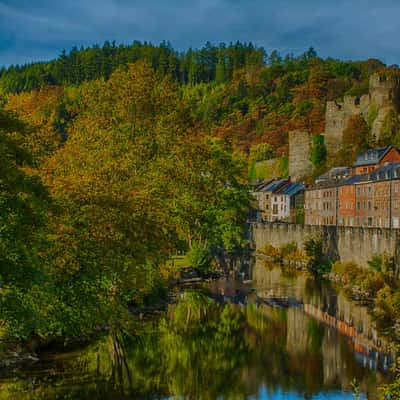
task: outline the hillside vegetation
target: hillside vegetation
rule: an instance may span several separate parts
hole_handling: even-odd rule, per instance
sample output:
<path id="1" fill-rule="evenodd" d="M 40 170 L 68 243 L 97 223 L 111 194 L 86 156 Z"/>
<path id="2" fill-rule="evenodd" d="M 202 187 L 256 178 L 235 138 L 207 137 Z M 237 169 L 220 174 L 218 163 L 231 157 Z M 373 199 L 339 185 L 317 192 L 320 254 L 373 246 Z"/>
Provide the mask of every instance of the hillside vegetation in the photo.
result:
<path id="1" fill-rule="evenodd" d="M 10 67 L 0 71 L 1 110 L 0 117 L 0 284 L 0 333 L 4 342 L 18 339 L 91 336 L 105 327 L 121 327 L 128 320 L 127 303 L 141 305 L 151 301 L 165 286 L 163 267 L 172 254 L 193 249 L 208 253 L 214 248 L 235 249 L 244 244 L 244 224 L 250 199 L 246 186 L 249 171 L 254 171 L 257 163 L 280 157 L 274 164 L 278 174 L 287 171 L 287 138 L 289 129 L 305 129 L 317 135 L 323 132 L 326 100 L 342 98 L 345 93 L 361 94 L 367 92 L 369 75 L 385 67 L 380 61 L 346 62 L 319 58 L 312 49 L 302 55 L 281 57 L 277 51 L 267 55 L 264 50 L 249 44 L 207 45 L 202 49 L 177 53 L 167 43 L 157 46 L 136 42 L 129 47 L 107 43 L 103 46 L 71 51 L 50 62 Z M 390 141 L 397 128 L 396 115 L 388 128 Z"/>

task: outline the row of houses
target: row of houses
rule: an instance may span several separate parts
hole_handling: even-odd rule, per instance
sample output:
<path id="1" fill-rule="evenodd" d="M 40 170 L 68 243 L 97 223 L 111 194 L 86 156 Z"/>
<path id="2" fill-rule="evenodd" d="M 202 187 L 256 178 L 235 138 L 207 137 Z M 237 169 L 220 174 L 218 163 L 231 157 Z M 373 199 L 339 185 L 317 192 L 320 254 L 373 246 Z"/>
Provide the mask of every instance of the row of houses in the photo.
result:
<path id="1" fill-rule="evenodd" d="M 351 168 L 345 167 L 331 169 L 327 174 L 318 178 L 313 186 L 306 188 L 303 184 L 290 182 L 290 179 L 264 182 L 256 188 L 255 194 L 258 201 L 258 218 L 270 222 L 279 221 L 303 223 L 310 225 L 327 225 L 361 227 L 400 228 L 400 153 L 397 148 L 390 146 L 382 148 L 369 150 L 359 155 L 355 163 Z M 298 218 L 303 214 L 305 218 Z"/>
<path id="2" fill-rule="evenodd" d="M 257 210 L 258 208 L 257 218 L 269 222 L 283 221 L 295 223 L 296 222 L 300 223 L 305 222 L 300 220 L 304 209 L 304 193 L 305 185 L 301 183 L 295 183 L 288 179 L 274 179 L 264 181 L 257 186 L 254 191 L 254 195 L 257 200 Z"/>

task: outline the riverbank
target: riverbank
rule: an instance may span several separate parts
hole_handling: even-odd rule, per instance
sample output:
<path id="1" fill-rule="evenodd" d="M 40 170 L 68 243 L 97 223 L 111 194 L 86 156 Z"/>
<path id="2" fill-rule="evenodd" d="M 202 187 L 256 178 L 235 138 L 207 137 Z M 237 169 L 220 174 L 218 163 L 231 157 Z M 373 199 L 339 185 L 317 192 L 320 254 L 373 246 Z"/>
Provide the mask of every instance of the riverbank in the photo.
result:
<path id="1" fill-rule="evenodd" d="M 333 283 L 345 291 L 352 300 L 360 302 L 368 306 L 372 315 L 376 321 L 378 328 L 386 335 L 396 342 L 400 342 L 400 282 L 395 276 L 395 270 L 390 258 L 376 257 L 370 261 L 370 269 L 362 268 L 351 262 L 333 262 L 323 255 L 320 247 L 315 240 L 312 244 L 305 243 L 305 250 L 299 249 L 295 243 L 290 243 L 278 248 L 268 245 L 256 251 L 256 256 L 284 267 L 313 273 Z"/>
<path id="2" fill-rule="evenodd" d="M 130 315 L 141 320 L 155 316 L 153 315 L 164 313 L 170 305 L 175 304 L 178 300 L 178 294 L 185 288 L 196 285 L 200 285 L 220 278 L 224 276 L 223 270 L 209 269 L 202 271 L 183 264 L 179 265 L 175 263 L 163 269 L 162 274 L 162 283 L 158 289 L 152 294 L 146 298 L 142 304 L 137 304 L 131 301 L 126 305 Z M 95 341 L 100 337 L 111 330 L 110 326 L 99 326 L 96 334 L 86 337 L 70 337 L 67 339 L 60 336 L 56 337 L 33 337 L 28 340 L 22 341 L 11 340 L 7 343 L 3 343 L 0 352 L 0 370 L 21 367 L 27 367 L 40 361 L 41 352 L 56 351 L 66 351 L 78 347 L 86 346 Z"/>
<path id="3" fill-rule="evenodd" d="M 377 337 L 364 313 L 365 308 L 347 300 L 329 284 L 308 273 L 287 273 L 280 267 L 265 268 L 263 262 L 251 260 L 249 266 L 251 273 L 245 283 L 232 279 L 220 279 L 192 287 L 185 288 L 166 312 L 156 313 L 136 322 L 129 331 L 106 334 L 89 345 L 72 351 L 46 352 L 37 364 L 3 374 L 2 387 L 2 400 L 15 399 L 25 393 L 36 400 L 61 398 L 100 399 L 112 398 L 118 400 L 172 398 L 230 398 L 239 397 L 247 400 L 265 397 L 265 392 L 273 400 L 289 397 L 301 398 L 323 396 L 326 400 L 353 399 L 351 381 L 356 378 L 362 393 L 368 394 L 369 400 L 378 400 L 377 387 L 387 382 L 389 356 L 386 344 Z M 362 331 L 355 332 L 347 330 L 345 322 L 352 317 L 363 324 Z M 326 320 L 324 312 L 331 314 L 332 321 Z"/>

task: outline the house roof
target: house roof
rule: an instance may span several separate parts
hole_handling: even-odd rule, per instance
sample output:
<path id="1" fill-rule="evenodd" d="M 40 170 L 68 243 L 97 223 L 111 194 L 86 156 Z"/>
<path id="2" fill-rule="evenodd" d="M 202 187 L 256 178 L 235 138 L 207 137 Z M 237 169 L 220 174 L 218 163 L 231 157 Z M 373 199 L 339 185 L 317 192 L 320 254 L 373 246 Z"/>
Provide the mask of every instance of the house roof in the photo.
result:
<path id="1" fill-rule="evenodd" d="M 370 180 L 385 180 L 395 178 L 400 178 L 400 162 L 395 162 L 397 163 L 390 163 L 384 166 L 373 171 L 369 174 L 370 178 Z"/>
<path id="2" fill-rule="evenodd" d="M 289 184 L 278 190 L 277 193 L 285 195 L 292 196 L 305 189 L 305 185 L 301 183 L 289 183 Z"/>
<path id="3" fill-rule="evenodd" d="M 370 165 L 379 163 L 383 158 L 393 147 L 394 146 L 388 146 L 380 148 L 372 149 L 371 149 L 359 154 L 356 161 L 353 165 L 353 167 L 356 167 Z"/>
<path id="4" fill-rule="evenodd" d="M 255 191 L 263 191 L 261 190 L 270 184 L 275 180 L 273 179 L 267 179 L 263 180 L 264 181 L 258 183 L 255 189 Z"/>
<path id="5" fill-rule="evenodd" d="M 357 183 L 361 181 L 365 175 L 356 175 L 349 177 L 339 182 L 338 185 L 343 186 L 347 185 L 351 185 Z"/>
<path id="6" fill-rule="evenodd" d="M 318 184 L 325 183 L 335 183 L 332 181 L 338 181 L 345 178 L 349 176 L 350 172 L 350 168 L 348 167 L 335 167 L 330 169 L 327 173 L 320 176 L 315 180 L 315 184 L 320 185 Z"/>
<path id="7" fill-rule="evenodd" d="M 350 168 L 348 167 L 343 166 L 341 167 L 335 167 L 330 169 L 328 173 L 329 177 L 333 178 L 337 178 L 343 176 L 348 176 L 350 173 Z"/>
<path id="8" fill-rule="evenodd" d="M 264 192 L 272 192 L 279 188 L 288 181 L 285 179 L 281 179 L 279 180 L 275 180 L 268 184 L 264 187 L 259 190 L 259 191 Z"/>

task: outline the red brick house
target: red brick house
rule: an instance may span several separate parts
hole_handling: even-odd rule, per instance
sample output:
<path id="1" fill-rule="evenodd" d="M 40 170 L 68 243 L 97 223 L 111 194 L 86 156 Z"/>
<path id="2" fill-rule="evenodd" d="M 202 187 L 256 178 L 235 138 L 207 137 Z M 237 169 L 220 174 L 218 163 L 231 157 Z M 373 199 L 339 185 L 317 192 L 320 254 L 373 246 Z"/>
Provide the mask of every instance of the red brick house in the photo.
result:
<path id="1" fill-rule="evenodd" d="M 356 226 L 356 214 L 355 210 L 356 206 L 356 188 L 355 184 L 360 181 L 361 175 L 357 175 L 352 177 L 348 178 L 341 183 L 338 189 L 339 202 L 338 207 L 338 224 L 341 226 Z"/>
<path id="2" fill-rule="evenodd" d="M 391 146 L 381 148 L 371 149 L 359 154 L 356 161 L 353 165 L 353 174 L 362 174 L 371 172 L 380 167 L 382 167 L 387 163 L 400 162 L 400 154 L 399 150 L 395 147 Z"/>
<path id="3" fill-rule="evenodd" d="M 338 185 L 332 183 L 322 186 L 318 186 L 310 188 L 305 191 L 305 224 L 312 225 L 337 225 L 338 191 Z"/>

